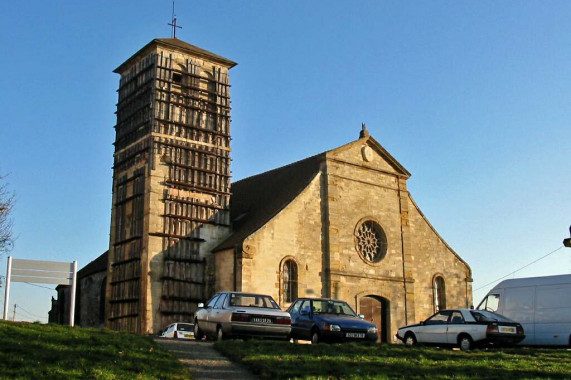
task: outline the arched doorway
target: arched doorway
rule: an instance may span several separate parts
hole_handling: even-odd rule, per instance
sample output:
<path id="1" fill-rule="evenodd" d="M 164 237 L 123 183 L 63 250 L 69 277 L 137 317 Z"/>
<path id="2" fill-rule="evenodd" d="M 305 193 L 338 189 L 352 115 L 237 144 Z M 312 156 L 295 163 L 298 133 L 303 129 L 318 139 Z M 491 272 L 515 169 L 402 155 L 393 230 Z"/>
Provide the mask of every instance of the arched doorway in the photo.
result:
<path id="1" fill-rule="evenodd" d="M 390 334 L 390 302 L 385 298 L 373 295 L 368 295 L 361 298 L 359 302 L 359 306 L 360 314 L 364 315 L 364 320 L 374 323 L 377 327 L 379 336 L 379 342 L 385 343 L 390 342 L 389 338 Z"/>

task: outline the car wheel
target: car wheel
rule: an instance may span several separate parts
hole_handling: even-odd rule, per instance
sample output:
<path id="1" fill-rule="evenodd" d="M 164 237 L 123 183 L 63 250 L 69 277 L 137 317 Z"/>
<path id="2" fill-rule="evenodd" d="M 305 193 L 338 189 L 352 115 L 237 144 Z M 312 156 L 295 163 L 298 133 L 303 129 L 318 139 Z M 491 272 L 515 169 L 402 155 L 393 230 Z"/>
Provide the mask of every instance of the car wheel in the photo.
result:
<path id="1" fill-rule="evenodd" d="M 414 346 L 418 343 L 417 342 L 415 335 L 412 333 L 410 332 L 406 334 L 404 340 L 404 344 L 408 346 Z"/>
<path id="2" fill-rule="evenodd" d="M 224 333 L 223 332 L 221 326 L 218 326 L 217 330 L 216 339 L 217 341 L 221 341 L 225 339 Z"/>
<path id="3" fill-rule="evenodd" d="M 319 331 L 316 329 L 315 328 L 312 332 L 311 337 L 311 342 L 312 344 L 316 344 L 320 343 L 321 339 L 320 338 Z"/>
<path id="4" fill-rule="evenodd" d="M 204 338 L 204 334 L 201 329 L 200 329 L 197 321 L 195 321 L 194 328 L 194 336 L 196 340 L 201 340 Z"/>
<path id="5" fill-rule="evenodd" d="M 463 335 L 458 338 L 458 344 L 459 348 L 463 351 L 468 351 L 472 349 L 473 347 L 473 341 L 471 337 L 467 335 Z"/>

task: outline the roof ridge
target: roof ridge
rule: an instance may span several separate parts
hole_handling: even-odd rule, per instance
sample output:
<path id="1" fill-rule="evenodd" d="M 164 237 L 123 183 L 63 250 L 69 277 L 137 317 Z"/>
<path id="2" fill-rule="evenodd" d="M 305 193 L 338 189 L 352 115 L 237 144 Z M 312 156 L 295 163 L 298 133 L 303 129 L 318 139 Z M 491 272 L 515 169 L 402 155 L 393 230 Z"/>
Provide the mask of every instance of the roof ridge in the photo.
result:
<path id="1" fill-rule="evenodd" d="M 233 183 L 232 185 L 234 185 L 248 180 L 255 179 L 260 176 L 271 174 L 275 173 L 275 172 L 301 163 L 308 160 L 317 158 L 319 156 L 324 155 L 329 151 L 326 151 L 312 156 L 310 156 L 302 159 L 286 165 L 282 166 L 263 172 L 247 177 L 241 179 Z"/>

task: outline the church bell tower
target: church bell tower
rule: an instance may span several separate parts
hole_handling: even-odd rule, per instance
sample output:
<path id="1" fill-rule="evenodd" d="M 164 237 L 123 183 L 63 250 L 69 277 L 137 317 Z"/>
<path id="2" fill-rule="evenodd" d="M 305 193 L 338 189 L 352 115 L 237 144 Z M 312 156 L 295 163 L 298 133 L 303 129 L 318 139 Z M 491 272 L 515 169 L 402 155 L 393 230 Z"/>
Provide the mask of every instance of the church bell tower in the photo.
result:
<path id="1" fill-rule="evenodd" d="M 229 70 L 237 63 L 175 38 L 153 40 L 113 71 L 121 76 L 118 93 L 116 133 L 114 149 L 112 212 L 106 298 L 106 326 L 113 329 L 142 333 L 155 333 L 172 322 L 191 319 L 198 303 L 212 292 L 213 281 L 211 248 L 230 233 L 230 95 Z"/>

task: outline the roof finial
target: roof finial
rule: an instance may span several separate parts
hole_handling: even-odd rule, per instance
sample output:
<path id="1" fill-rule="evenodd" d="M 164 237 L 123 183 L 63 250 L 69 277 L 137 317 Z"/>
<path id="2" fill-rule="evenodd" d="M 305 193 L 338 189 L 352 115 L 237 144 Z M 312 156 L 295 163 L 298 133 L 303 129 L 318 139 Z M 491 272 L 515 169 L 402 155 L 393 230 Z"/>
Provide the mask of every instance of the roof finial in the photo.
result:
<path id="1" fill-rule="evenodd" d="M 363 138 L 371 136 L 370 135 L 368 131 L 365 123 L 362 123 L 362 130 L 360 132 L 359 138 Z"/>
<path id="2" fill-rule="evenodd" d="M 172 32 L 172 38 L 175 38 L 176 40 L 176 28 L 178 28 L 182 29 L 182 27 L 177 25 L 176 22 L 176 16 L 174 12 L 175 7 L 174 0 L 173 2 L 172 21 L 168 25 L 172 26 L 173 31 Z"/>

